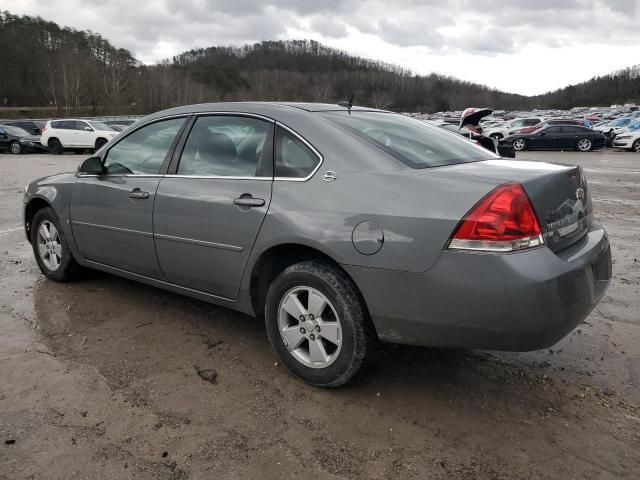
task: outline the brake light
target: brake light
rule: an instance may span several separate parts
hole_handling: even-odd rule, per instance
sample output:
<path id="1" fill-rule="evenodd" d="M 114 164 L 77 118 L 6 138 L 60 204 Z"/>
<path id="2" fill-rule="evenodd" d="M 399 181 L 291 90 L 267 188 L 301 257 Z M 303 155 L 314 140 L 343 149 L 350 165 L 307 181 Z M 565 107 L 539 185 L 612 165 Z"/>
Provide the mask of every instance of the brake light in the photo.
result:
<path id="1" fill-rule="evenodd" d="M 448 248 L 453 249 L 500 252 L 509 252 L 539 246 L 544 243 L 540 225 L 534 211 L 530 200 L 520 183 L 510 183 L 499 186 L 488 194 L 470 210 L 458 225 L 450 241 Z"/>

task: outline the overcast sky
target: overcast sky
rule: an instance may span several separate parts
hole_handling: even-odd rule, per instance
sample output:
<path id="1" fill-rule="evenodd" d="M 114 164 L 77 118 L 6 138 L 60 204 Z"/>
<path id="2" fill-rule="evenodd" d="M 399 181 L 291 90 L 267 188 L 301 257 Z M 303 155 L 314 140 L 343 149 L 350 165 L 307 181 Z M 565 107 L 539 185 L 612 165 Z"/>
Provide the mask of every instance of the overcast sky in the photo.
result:
<path id="1" fill-rule="evenodd" d="M 143 62 L 150 63 L 194 47 L 250 43 L 263 40 L 311 38 L 354 54 L 400 65 L 420 74 L 435 72 L 489 85 L 507 91 L 526 94 L 541 93 L 618 69 L 640 63 L 640 0 L 379 0 L 365 1 L 343 0 L 198 0 L 12 0 L 5 8 L 16 14 L 38 15 L 63 25 L 100 33 L 117 46 L 129 49 Z"/>

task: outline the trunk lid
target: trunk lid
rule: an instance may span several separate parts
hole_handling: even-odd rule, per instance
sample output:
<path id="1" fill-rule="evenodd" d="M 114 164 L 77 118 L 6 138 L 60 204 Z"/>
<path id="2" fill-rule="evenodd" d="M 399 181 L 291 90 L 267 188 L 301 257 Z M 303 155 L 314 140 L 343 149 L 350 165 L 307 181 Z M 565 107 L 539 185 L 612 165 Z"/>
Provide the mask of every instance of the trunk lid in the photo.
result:
<path id="1" fill-rule="evenodd" d="M 447 172 L 507 182 L 518 182 L 523 186 L 531 201 L 538 218 L 547 246 L 554 251 L 561 250 L 576 242 L 587 233 L 592 217 L 592 205 L 588 187 L 581 168 L 577 166 L 535 162 L 500 160 L 491 160 L 443 167 Z"/>

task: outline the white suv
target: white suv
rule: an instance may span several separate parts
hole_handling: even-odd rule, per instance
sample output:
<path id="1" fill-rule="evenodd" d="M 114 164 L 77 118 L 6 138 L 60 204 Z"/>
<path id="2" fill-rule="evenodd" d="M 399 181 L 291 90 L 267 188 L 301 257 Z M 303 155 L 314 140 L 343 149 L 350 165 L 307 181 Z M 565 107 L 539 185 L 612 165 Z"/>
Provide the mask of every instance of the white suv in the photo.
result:
<path id="1" fill-rule="evenodd" d="M 483 134 L 493 138 L 497 141 L 513 134 L 517 131 L 524 128 L 536 125 L 542 122 L 545 118 L 537 117 L 533 117 L 529 118 L 522 118 L 516 119 L 498 126 L 488 128 L 484 129 Z"/>
<path id="2" fill-rule="evenodd" d="M 88 120 L 65 119 L 48 121 L 42 131 L 41 144 L 49 149 L 52 153 L 59 154 L 69 149 L 93 149 L 98 150 L 105 144 L 119 133 L 101 122 Z"/>

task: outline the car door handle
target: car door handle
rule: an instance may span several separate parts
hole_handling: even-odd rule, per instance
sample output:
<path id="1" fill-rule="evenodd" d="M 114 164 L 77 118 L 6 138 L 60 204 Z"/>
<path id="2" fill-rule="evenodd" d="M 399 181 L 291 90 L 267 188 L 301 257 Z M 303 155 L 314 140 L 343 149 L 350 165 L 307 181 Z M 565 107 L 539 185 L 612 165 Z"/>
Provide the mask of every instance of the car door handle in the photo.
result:
<path id="1" fill-rule="evenodd" d="M 243 207 L 260 207 L 265 205 L 265 200 L 260 198 L 255 198 L 251 196 L 242 196 L 233 200 L 233 204 Z"/>
<path id="2" fill-rule="evenodd" d="M 149 192 L 143 191 L 137 188 L 130 192 L 129 197 L 133 199 L 145 199 L 149 198 Z"/>

